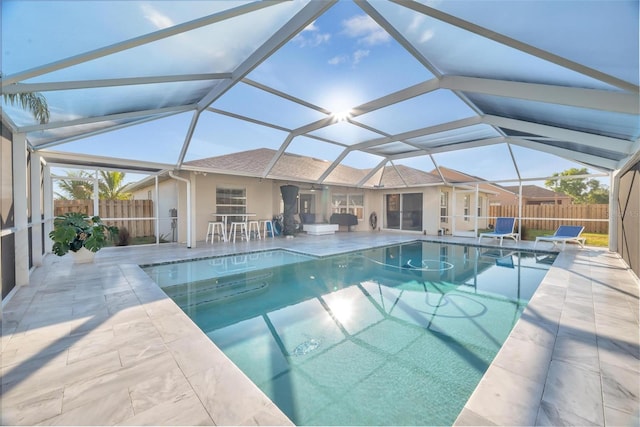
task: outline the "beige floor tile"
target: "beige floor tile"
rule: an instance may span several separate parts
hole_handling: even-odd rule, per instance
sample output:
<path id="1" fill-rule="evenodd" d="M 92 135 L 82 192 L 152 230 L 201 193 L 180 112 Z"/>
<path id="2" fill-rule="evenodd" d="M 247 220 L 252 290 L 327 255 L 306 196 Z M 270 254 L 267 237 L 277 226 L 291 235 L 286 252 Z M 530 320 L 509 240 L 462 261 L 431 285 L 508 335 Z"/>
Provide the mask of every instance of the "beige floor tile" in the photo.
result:
<path id="1" fill-rule="evenodd" d="M 602 392 L 599 373 L 584 369 L 563 361 L 552 360 L 546 382 L 542 399 L 548 411 L 545 411 L 551 422 L 561 421 L 579 425 L 585 420 L 596 425 L 600 425 L 604 423 L 603 415 Z M 550 418 L 554 416 L 560 418 Z"/>
<path id="2" fill-rule="evenodd" d="M 77 426 L 75 425 L 91 426 L 101 426 L 117 424 L 133 416 L 133 411 L 128 391 L 125 389 L 111 393 L 107 398 L 103 397 L 86 403 L 82 406 L 75 407 L 71 409 L 67 409 L 63 402 L 63 412 L 59 415 L 48 419 L 38 424 L 42 425 Z"/>
<path id="3" fill-rule="evenodd" d="M 130 394 L 132 401 L 134 412 L 138 414 L 155 406 L 170 402 L 176 402 L 195 395 L 191 386 L 180 369 L 177 367 L 173 369 L 132 385 L 129 388 Z"/>
<path id="4" fill-rule="evenodd" d="M 136 415 L 121 422 L 119 424 L 125 426 L 138 425 L 163 425 L 174 426 L 187 425 L 191 426 L 202 425 L 215 425 L 215 424 L 195 394 L 192 391 L 191 394 L 180 400 L 164 402 L 160 405 L 154 406 L 145 411 L 136 414 Z M 266 425 L 279 425 L 277 424 L 263 424 Z"/>
<path id="5" fill-rule="evenodd" d="M 541 398 L 543 393 L 544 383 L 533 381 L 521 376 L 516 375 L 496 365 L 492 365 L 481 380 L 465 407 L 493 423 L 499 425 L 533 425 L 536 419 Z"/>
<path id="6" fill-rule="evenodd" d="M 3 394 L 2 411 L 2 425 L 34 425 L 44 420 L 60 414 L 62 410 L 63 387 L 51 390 L 46 390 L 43 392 L 31 392 L 18 401 L 6 398 Z"/>
<path id="7" fill-rule="evenodd" d="M 159 372 L 171 371 L 177 367 L 176 363 L 168 353 L 164 353 L 156 356 L 152 358 L 146 359 L 135 365 L 114 370 L 86 377 L 77 381 L 72 382 L 65 388 L 63 408 L 73 408 L 84 405 L 89 401 L 99 400 L 122 390 L 129 390 L 129 388 L 154 376 Z"/>

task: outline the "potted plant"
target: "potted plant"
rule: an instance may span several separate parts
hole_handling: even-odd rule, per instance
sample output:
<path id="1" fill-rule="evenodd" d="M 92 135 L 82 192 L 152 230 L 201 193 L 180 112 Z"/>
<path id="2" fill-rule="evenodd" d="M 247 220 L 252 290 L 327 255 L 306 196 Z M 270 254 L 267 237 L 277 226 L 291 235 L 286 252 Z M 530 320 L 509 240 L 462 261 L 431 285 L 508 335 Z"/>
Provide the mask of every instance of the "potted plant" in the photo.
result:
<path id="1" fill-rule="evenodd" d="M 82 213 L 76 212 L 70 212 L 59 216 L 54 219 L 54 230 L 50 232 L 49 236 L 54 242 L 52 249 L 53 253 L 59 256 L 63 256 L 70 251 L 76 256 L 85 252 L 89 251 L 91 256 L 90 259 L 80 260 L 76 257 L 76 262 L 88 262 L 92 260 L 95 253 L 108 244 L 108 239 L 113 240 L 118 234 L 118 228 L 114 226 L 109 226 L 103 223 L 99 216 L 90 217 Z"/>

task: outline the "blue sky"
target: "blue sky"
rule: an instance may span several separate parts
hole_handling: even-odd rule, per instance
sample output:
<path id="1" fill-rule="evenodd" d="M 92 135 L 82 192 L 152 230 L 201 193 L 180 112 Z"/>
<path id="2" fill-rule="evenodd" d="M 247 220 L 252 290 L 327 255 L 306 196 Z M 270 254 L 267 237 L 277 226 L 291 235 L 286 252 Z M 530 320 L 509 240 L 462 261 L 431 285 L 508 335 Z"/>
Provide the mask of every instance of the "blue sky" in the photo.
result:
<path id="1" fill-rule="evenodd" d="M 344 110 L 432 78 L 432 74 L 354 3 L 341 1 L 248 74 L 248 78 L 331 111 Z M 90 1 L 70 2 L 4 1 L 3 6 L 3 74 L 9 74 L 177 24 L 228 6 L 229 2 L 112 2 Z M 250 53 L 253 46 L 269 35 L 268 20 L 253 20 L 255 32 L 245 35 L 240 25 L 226 24 L 220 28 L 199 30 L 39 77 L 31 81 L 125 77 L 129 76 L 230 70 Z M 51 149 L 174 164 L 177 160 L 193 113 L 182 113 L 170 117 L 56 146 Z M 277 149 L 287 136 L 285 132 L 205 111 L 200 117 L 186 156 L 188 160 L 262 147 Z M 416 128 L 473 116 L 474 111 L 450 91 L 440 90 L 395 105 L 389 112 L 377 111 L 356 118 L 361 122 L 392 134 Z M 53 117 L 71 104 L 72 108 L 89 108 L 97 115 L 135 101 L 144 107 L 169 105 L 179 98 L 199 94 L 198 85 L 172 85 L 78 91 L 70 102 L 64 93 L 48 92 Z M 323 114 L 240 83 L 225 93 L 212 107 L 294 129 L 322 118 Z M 437 165 L 463 170 L 486 179 L 510 179 L 516 176 L 506 144 L 466 151 L 434 155 Z M 524 177 L 547 175 L 580 165 L 550 155 L 515 146 L 513 154 Z M 509 16 L 522 16 L 523 8 L 529 10 L 527 19 L 545 21 L 549 32 L 540 42 L 561 51 L 566 47 L 560 38 L 562 14 L 543 17 L 535 14 L 532 2 L 522 2 L 520 6 L 508 4 Z M 336 159 L 344 147 L 300 136 L 294 140 L 286 151 L 330 160 Z M 312 134 L 334 139 L 347 145 L 382 136 L 343 122 Z M 375 166 L 382 157 L 362 153 L 348 156 L 344 162 L 349 166 L 367 168 Z M 496 7 L 505 3 L 487 2 L 486 12 L 464 18 L 486 25 L 491 14 L 505 13 Z M 269 19 L 283 20 L 297 7 L 296 2 L 270 9 Z M 430 171 L 435 165 L 425 156 L 398 162 Z M 420 36 L 427 46 L 438 48 L 441 35 L 423 31 Z M 464 14 L 463 2 L 437 3 L 444 10 Z M 594 35 L 583 33 L 579 26 L 569 25 L 566 30 L 569 37 L 586 36 L 595 43 Z M 586 7 L 586 14 L 607 14 L 611 11 L 599 3 Z M 508 34 L 517 27 L 518 19 L 500 21 L 501 30 Z M 31 27 L 39 29 L 28 36 L 17 30 L 26 24 L 27 16 Z M 186 37 L 193 39 L 187 51 L 177 42 Z M 614 62 L 621 50 L 617 48 L 603 62 Z M 155 61 L 144 61 L 145 55 L 151 55 Z M 626 2 L 611 8 L 628 7 Z M 159 70 L 154 68 L 160 54 Z M 410 25 L 425 25 L 416 21 Z M 238 41 L 244 35 L 249 40 Z"/>

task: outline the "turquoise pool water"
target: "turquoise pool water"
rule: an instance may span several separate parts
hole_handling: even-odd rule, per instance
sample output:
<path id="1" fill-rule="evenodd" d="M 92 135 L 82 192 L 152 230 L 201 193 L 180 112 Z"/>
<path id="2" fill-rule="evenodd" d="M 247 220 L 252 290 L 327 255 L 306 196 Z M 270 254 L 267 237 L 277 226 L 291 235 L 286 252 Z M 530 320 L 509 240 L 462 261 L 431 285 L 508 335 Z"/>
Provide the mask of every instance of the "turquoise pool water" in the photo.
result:
<path id="1" fill-rule="evenodd" d="M 220 348 L 298 425 L 451 425 L 503 343 L 553 261 L 552 255 L 422 242 L 417 242 L 319 259 L 278 252 L 285 260 L 282 265 L 263 268 L 269 253 L 263 253 L 247 264 L 245 270 L 205 278 L 204 264 L 180 263 L 148 268 L 150 274 Z M 197 281 L 181 283 L 190 268 Z M 172 271 L 174 278 L 163 277 Z"/>

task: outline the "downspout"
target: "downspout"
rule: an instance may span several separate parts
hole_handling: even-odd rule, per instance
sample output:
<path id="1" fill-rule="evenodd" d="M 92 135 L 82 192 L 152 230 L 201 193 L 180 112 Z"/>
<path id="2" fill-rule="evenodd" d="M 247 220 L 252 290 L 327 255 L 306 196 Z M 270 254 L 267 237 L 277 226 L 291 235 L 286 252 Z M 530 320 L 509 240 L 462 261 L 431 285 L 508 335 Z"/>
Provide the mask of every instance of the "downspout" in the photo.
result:
<path id="1" fill-rule="evenodd" d="M 191 249 L 191 189 L 191 184 L 190 180 L 174 175 L 173 171 L 169 171 L 169 176 L 172 178 L 186 183 L 187 191 L 187 202 L 186 200 L 187 208 L 187 248 Z"/>

